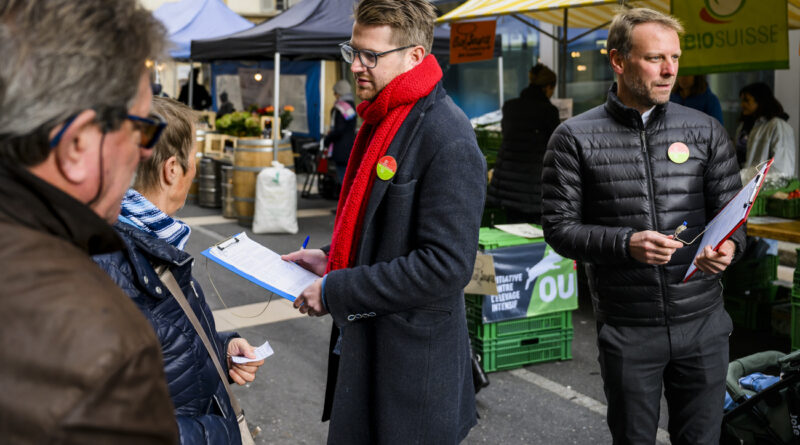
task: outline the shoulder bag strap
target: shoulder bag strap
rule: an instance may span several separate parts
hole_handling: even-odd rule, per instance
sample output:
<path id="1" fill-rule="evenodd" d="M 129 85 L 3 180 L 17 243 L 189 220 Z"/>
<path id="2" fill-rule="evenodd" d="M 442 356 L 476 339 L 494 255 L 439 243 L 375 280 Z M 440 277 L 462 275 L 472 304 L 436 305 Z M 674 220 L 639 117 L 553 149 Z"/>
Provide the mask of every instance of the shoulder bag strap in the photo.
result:
<path id="1" fill-rule="evenodd" d="M 214 364 L 228 394 L 232 407 L 237 418 L 242 414 L 242 409 L 232 391 L 228 382 L 227 377 L 224 371 L 205 331 L 196 316 L 174 276 L 168 267 L 161 265 L 155 268 L 162 282 L 172 294 L 187 316 L 203 342 L 206 349 Z"/>

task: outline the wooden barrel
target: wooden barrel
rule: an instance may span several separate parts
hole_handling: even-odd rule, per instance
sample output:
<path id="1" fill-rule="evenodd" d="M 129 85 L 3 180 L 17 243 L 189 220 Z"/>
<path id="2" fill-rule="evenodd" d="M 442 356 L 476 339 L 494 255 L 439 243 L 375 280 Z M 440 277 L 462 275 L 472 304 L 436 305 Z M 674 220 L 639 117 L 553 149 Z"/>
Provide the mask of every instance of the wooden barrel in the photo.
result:
<path id="1" fill-rule="evenodd" d="M 273 159 L 273 143 L 272 139 L 248 138 L 238 138 L 234 148 L 233 191 L 236 216 L 239 224 L 245 226 L 251 226 L 253 221 L 255 198 L 255 192 L 257 175 L 263 168 L 270 167 Z M 294 169 L 290 139 L 278 140 L 278 161 L 288 168 Z"/>

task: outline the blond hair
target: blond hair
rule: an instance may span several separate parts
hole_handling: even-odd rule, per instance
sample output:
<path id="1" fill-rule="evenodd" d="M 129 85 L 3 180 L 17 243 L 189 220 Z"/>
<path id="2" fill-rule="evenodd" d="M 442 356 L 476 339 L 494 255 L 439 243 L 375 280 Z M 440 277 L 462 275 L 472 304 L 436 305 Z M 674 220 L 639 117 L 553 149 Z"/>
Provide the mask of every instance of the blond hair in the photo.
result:
<path id="1" fill-rule="evenodd" d="M 618 54 L 627 58 L 632 48 L 632 33 L 635 26 L 647 23 L 657 23 L 673 30 L 680 34 L 684 33 L 684 29 L 679 20 L 672 16 L 653 10 L 645 8 L 635 8 L 622 11 L 615 16 L 612 21 L 609 30 L 607 42 L 607 48 L 610 56 L 611 50 L 616 50 Z"/>
<path id="2" fill-rule="evenodd" d="M 423 46 L 427 54 L 431 54 L 433 43 L 434 23 L 437 17 L 436 10 L 434 6 L 426 0 L 363 0 L 355 7 L 355 20 L 358 24 L 370 26 L 389 26 L 392 30 L 392 43 L 400 47 L 415 45 Z"/>
<path id="3" fill-rule="evenodd" d="M 153 149 L 152 156 L 139 164 L 135 181 L 134 188 L 140 192 L 155 191 L 160 183 L 160 177 L 162 165 L 173 155 L 186 173 L 189 165 L 189 159 L 195 139 L 194 130 L 194 124 L 198 122 L 200 116 L 195 111 L 183 104 L 172 99 L 155 96 L 153 100 L 151 110 L 166 119 L 167 125 Z"/>

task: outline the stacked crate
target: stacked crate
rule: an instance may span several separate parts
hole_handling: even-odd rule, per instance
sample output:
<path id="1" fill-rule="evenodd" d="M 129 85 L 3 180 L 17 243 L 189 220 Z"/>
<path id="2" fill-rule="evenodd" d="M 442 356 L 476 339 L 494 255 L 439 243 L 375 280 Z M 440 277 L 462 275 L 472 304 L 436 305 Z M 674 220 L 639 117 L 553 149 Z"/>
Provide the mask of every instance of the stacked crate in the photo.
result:
<path id="1" fill-rule="evenodd" d="M 800 349 L 800 317 L 800 291 L 800 268 L 796 268 L 794 274 L 793 285 L 791 295 L 791 330 L 790 334 L 791 338 L 791 346 L 792 350 Z M 800 249 L 797 249 L 797 254 L 800 258 Z"/>
<path id="2" fill-rule="evenodd" d="M 480 149 L 487 161 L 487 169 L 491 170 L 495 165 L 502 141 L 502 134 L 499 128 L 494 128 L 498 126 L 490 126 L 486 127 L 476 127 L 475 130 L 477 142 Z"/>
<path id="3" fill-rule="evenodd" d="M 466 305 L 467 325 L 473 348 L 481 358 L 481 363 L 485 372 L 513 369 L 528 364 L 557 360 L 571 360 L 571 348 L 573 336 L 572 311 L 565 311 L 518 319 L 484 324 L 482 315 L 483 295 L 465 294 Z M 544 242 L 543 238 L 529 239 L 520 237 L 495 229 L 485 227 L 480 229 L 479 245 L 485 253 L 491 253 L 492 249 Z"/>
<path id="4" fill-rule="evenodd" d="M 731 266 L 724 272 L 722 281 L 724 290 L 725 307 L 735 325 L 756 331 L 765 331 L 770 329 L 772 306 L 776 303 L 777 287 L 773 282 L 777 279 L 778 256 L 767 255 L 759 258 L 744 258 Z"/>

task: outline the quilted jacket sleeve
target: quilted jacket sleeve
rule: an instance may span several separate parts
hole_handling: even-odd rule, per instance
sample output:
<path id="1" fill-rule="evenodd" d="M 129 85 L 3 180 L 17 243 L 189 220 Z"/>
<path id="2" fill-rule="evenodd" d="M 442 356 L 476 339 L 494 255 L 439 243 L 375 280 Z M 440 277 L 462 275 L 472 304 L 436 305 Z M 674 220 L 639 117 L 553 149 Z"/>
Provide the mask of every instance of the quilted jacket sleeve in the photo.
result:
<path id="1" fill-rule="evenodd" d="M 177 416 L 181 445 L 206 444 L 228 444 L 241 443 L 240 435 L 238 429 L 234 430 L 231 429 L 231 423 L 226 421 L 222 416 L 209 414 L 200 416 Z"/>
<path id="2" fill-rule="evenodd" d="M 548 144 L 548 148 L 544 158 L 542 185 L 543 200 L 542 205 L 542 225 L 547 243 L 561 255 L 572 259 L 599 264 L 623 263 L 629 260 L 628 248 L 629 240 L 635 229 L 628 227 L 615 227 L 587 224 L 583 222 L 582 212 L 583 200 L 583 188 L 581 180 L 581 171 L 580 148 L 571 134 L 567 125 L 562 124 L 555 131 Z"/>

